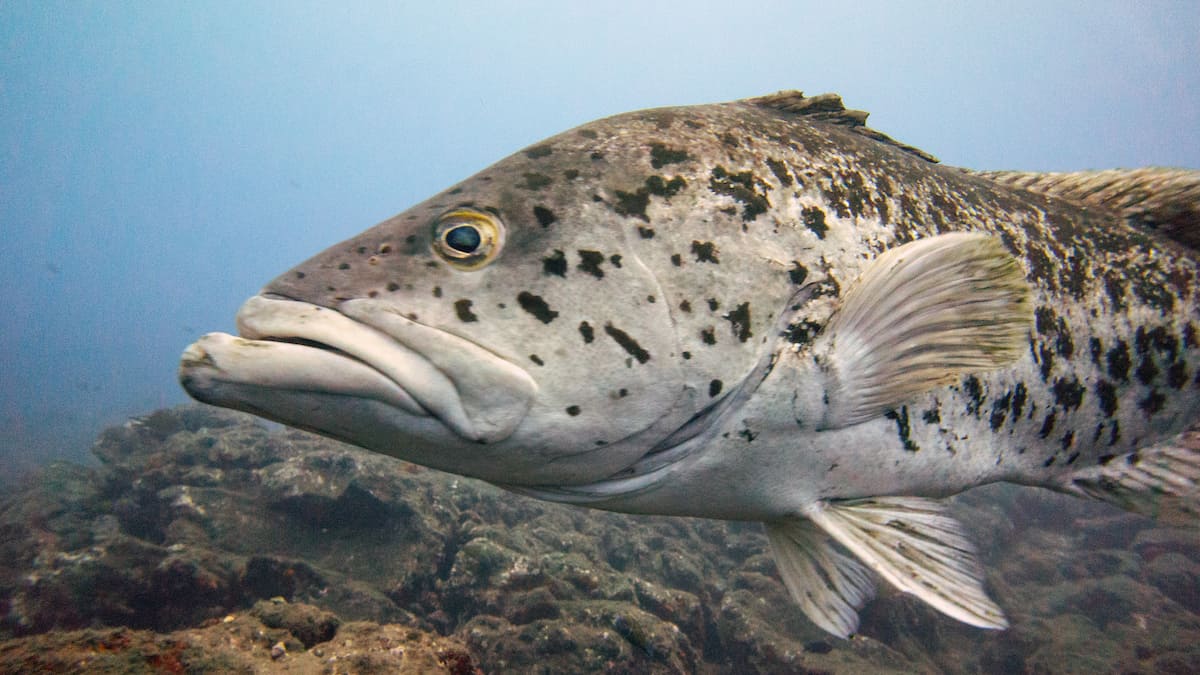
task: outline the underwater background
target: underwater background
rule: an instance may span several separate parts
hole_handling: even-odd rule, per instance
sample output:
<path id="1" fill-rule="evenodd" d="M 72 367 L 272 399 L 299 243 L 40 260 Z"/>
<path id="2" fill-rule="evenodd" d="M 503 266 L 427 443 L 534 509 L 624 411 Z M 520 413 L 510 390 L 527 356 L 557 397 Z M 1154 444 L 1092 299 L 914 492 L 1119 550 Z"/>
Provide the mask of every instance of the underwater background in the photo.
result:
<path id="1" fill-rule="evenodd" d="M 960 499 L 1015 629 L 1002 634 L 969 630 L 901 598 L 884 598 L 863 623 L 882 651 L 825 639 L 788 606 L 757 527 L 598 514 L 530 502 L 469 481 L 379 460 L 295 432 L 262 430 L 239 417 L 187 408 L 126 423 L 187 400 L 175 377 L 180 350 L 204 331 L 231 330 L 238 305 L 276 274 L 533 142 L 595 118 L 641 108 L 732 100 L 787 89 L 840 93 L 849 107 L 872 112 L 871 126 L 959 167 L 1048 171 L 1155 165 L 1200 168 L 1200 6 L 1193 2 L 959 3 L 661 2 L 229 3 L 6 2 L 0 4 L 0 345 L 0 478 L 6 493 L 0 516 L 0 638 L 89 625 L 177 631 L 228 615 L 288 633 L 296 653 L 321 642 L 296 626 L 334 621 L 314 615 L 283 622 L 269 605 L 250 618 L 236 613 L 276 597 L 351 621 L 411 626 L 435 655 L 439 667 L 498 670 L 548 666 L 646 671 L 731 670 L 851 672 L 858 668 L 1006 672 L 1200 669 L 1193 646 L 1200 635 L 1200 547 L 1195 538 L 1108 509 L 1014 489 Z M 116 653 L 126 637 L 88 637 Z M 53 460 L 69 460 L 33 480 L 23 477 Z M 621 639 L 604 653 L 604 631 Z"/>

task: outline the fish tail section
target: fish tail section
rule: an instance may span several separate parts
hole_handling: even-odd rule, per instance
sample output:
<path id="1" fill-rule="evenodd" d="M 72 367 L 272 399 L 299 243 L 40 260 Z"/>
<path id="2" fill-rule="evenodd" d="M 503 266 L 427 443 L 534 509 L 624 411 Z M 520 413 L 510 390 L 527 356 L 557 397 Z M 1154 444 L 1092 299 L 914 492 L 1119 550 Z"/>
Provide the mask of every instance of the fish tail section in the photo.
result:
<path id="1" fill-rule="evenodd" d="M 1127 510 L 1179 524 L 1197 524 L 1200 519 L 1200 423 L 1164 442 L 1142 448 L 1122 456 L 1111 458 L 1103 464 L 1086 468 L 1068 475 L 1065 484 L 1059 486 L 1063 491 L 1098 498 Z"/>

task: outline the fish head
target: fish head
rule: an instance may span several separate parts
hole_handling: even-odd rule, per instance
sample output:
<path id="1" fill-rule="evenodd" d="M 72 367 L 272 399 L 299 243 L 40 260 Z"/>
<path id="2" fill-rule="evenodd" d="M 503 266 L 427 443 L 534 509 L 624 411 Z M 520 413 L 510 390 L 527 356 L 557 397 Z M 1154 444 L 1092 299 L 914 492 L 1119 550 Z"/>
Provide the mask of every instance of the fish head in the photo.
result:
<path id="1" fill-rule="evenodd" d="M 243 410 L 427 466 L 510 485 L 591 483 L 629 466 L 691 414 L 683 405 L 678 340 L 667 303 L 653 271 L 638 258 L 626 217 L 603 201 L 626 178 L 619 162 L 607 161 L 585 126 L 511 156 L 450 189 L 319 254 L 273 280 L 241 307 L 237 318 L 238 336 L 210 333 L 185 350 L 180 371 L 182 386 L 200 401 Z"/>

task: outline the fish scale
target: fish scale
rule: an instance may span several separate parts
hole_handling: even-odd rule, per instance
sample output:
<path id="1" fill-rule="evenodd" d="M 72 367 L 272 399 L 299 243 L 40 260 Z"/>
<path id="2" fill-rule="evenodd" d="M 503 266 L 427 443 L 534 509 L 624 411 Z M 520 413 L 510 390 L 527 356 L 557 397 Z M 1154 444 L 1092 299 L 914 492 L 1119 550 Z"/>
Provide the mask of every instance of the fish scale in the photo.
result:
<path id="1" fill-rule="evenodd" d="M 632 112 L 590 123 L 537 143 L 270 281 L 238 314 L 243 337 L 209 334 L 184 351 L 180 381 L 201 401 L 246 410 L 431 467 L 488 480 L 522 494 L 616 511 L 763 521 L 784 582 L 810 619 L 835 635 L 850 635 L 878 577 L 967 624 L 1002 629 L 1004 613 L 984 592 L 974 547 L 936 499 L 988 482 L 1009 481 L 1096 497 L 1139 511 L 1179 513 L 1196 522 L 1200 465 L 1197 264 L 1192 242 L 1200 183 L 1196 171 L 1155 169 L 1042 176 L 963 171 L 865 126 L 866 113 L 846 109 L 838 96 L 783 93 L 728 103 Z"/>

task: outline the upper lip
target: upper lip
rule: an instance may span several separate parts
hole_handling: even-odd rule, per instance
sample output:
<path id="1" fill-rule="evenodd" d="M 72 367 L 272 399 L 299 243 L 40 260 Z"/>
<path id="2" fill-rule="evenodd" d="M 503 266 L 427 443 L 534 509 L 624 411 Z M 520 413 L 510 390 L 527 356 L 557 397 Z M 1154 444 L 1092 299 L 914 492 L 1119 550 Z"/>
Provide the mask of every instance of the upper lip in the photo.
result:
<path id="1" fill-rule="evenodd" d="M 509 436 L 527 411 L 537 387 L 524 370 L 469 341 L 403 317 L 394 307 L 374 300 L 361 299 L 344 301 L 336 310 L 275 295 L 258 295 L 247 300 L 237 314 L 238 331 L 245 339 L 288 342 L 308 348 L 325 350 L 365 364 L 396 384 L 410 401 L 388 399 L 410 414 L 433 414 L 462 437 L 488 443 Z"/>

